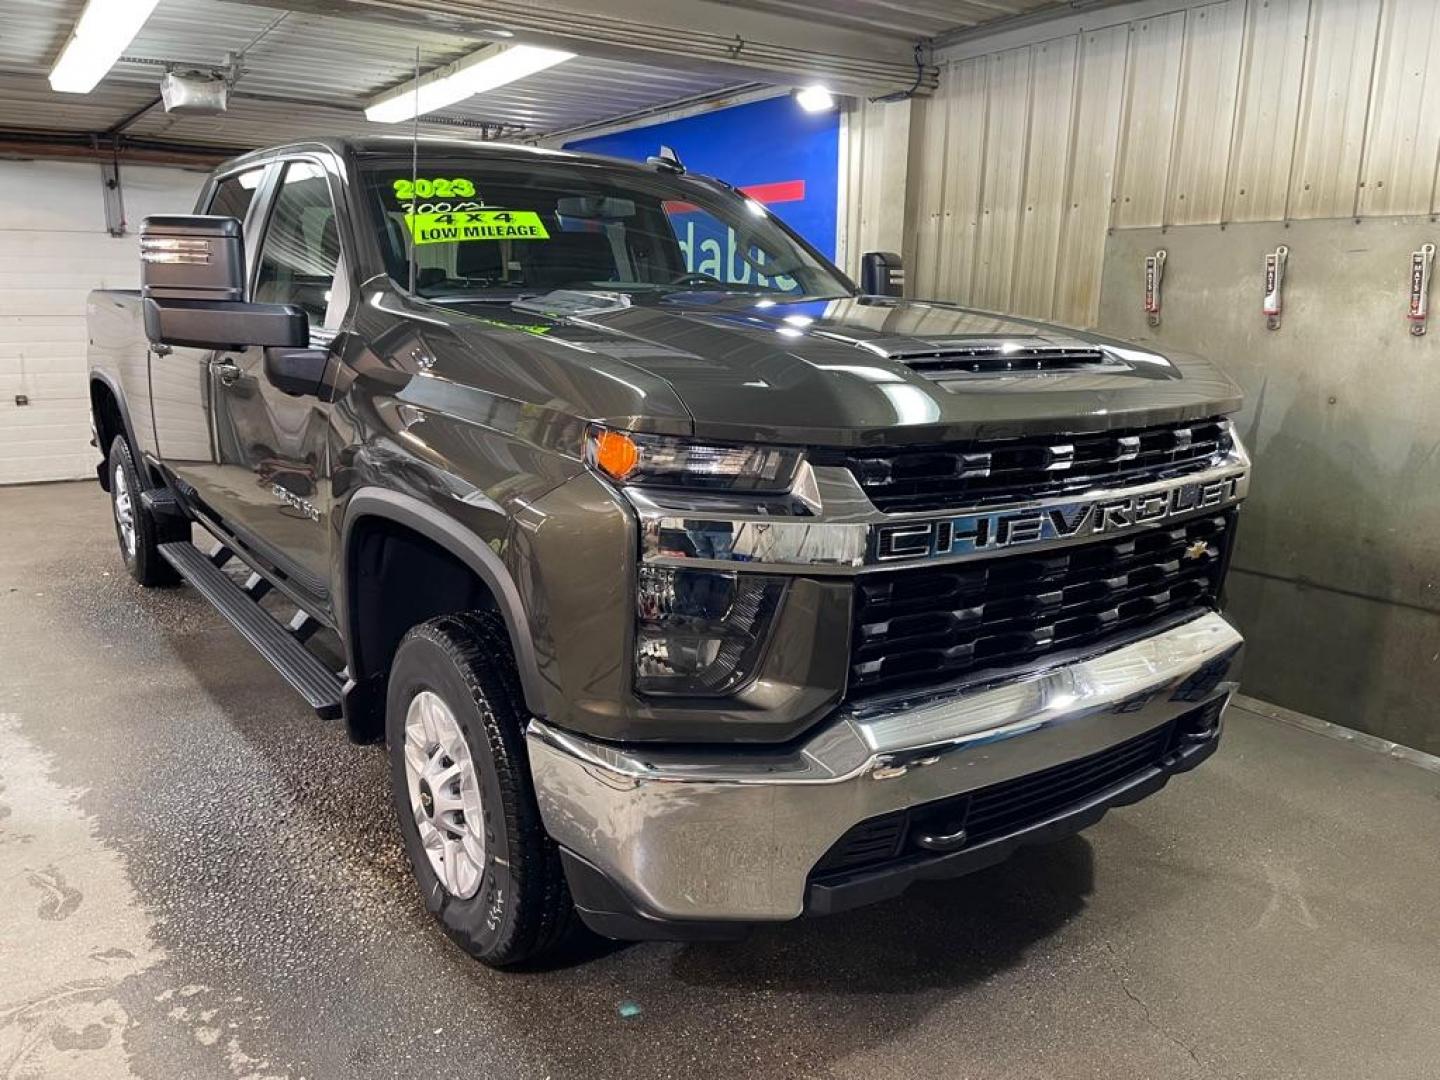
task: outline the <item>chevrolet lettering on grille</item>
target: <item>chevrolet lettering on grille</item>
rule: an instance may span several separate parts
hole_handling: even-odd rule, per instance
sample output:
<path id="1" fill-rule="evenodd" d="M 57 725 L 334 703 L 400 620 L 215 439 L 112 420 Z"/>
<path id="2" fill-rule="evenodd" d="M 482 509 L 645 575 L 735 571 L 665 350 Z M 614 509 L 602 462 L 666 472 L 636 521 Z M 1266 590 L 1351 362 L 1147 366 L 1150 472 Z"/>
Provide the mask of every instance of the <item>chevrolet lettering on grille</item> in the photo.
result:
<path id="1" fill-rule="evenodd" d="M 1123 495 L 1107 495 L 1028 509 L 967 514 L 933 520 L 883 526 L 875 532 L 873 559 L 878 562 L 929 556 L 962 555 L 1078 539 L 1154 525 L 1172 518 L 1227 505 L 1244 496 L 1248 473 L 1242 470 L 1230 475 Z"/>

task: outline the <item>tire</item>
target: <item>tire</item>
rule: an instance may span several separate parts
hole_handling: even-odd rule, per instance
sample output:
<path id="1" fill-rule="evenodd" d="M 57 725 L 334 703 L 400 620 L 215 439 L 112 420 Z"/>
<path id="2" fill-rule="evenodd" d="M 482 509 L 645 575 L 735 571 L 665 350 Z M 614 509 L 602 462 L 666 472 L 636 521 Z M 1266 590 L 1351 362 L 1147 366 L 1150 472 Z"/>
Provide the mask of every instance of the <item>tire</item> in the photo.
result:
<path id="1" fill-rule="evenodd" d="M 470 955 L 492 967 L 508 967 L 541 960 L 568 939 L 577 921 L 556 846 L 545 832 L 531 781 L 523 731 L 527 719 L 508 636 L 499 617 L 489 612 L 437 616 L 409 630 L 396 652 L 387 691 L 386 728 L 393 798 L 405 847 L 426 906 L 453 940 Z"/>
<path id="2" fill-rule="evenodd" d="M 158 529 L 153 519 L 140 502 L 142 487 L 140 476 L 128 444 L 123 436 L 117 436 L 110 446 L 107 461 L 112 509 L 118 544 L 127 569 L 133 579 L 145 588 L 177 584 L 180 576 L 160 554 L 157 544 Z"/>

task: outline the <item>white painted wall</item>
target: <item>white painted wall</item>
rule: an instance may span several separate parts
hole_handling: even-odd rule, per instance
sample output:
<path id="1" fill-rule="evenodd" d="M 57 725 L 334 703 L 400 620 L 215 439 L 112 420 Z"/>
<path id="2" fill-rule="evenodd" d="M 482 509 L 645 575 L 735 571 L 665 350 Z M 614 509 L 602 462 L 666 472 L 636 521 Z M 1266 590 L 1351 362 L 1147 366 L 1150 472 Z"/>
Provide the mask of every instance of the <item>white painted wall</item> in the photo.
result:
<path id="1" fill-rule="evenodd" d="M 93 477 L 97 454 L 90 446 L 86 349 L 85 298 L 91 288 L 138 288 L 138 231 L 141 220 L 152 213 L 189 213 L 205 176 L 202 172 L 149 166 L 122 166 L 122 185 L 128 228 L 126 237 L 114 238 L 106 232 L 100 165 L 88 162 L 0 161 L 0 484 Z M 17 407 L 16 395 L 26 395 L 30 404 Z"/>

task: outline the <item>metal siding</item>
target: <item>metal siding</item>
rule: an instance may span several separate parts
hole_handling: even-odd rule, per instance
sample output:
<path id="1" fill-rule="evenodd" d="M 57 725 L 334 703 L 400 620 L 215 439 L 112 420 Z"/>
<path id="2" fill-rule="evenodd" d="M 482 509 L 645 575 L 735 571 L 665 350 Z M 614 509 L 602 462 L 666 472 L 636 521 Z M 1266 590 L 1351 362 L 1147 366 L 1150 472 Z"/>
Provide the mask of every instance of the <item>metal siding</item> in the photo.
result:
<path id="1" fill-rule="evenodd" d="M 1176 0 L 1177 12 L 1126 19 L 1124 8 L 1104 8 L 1084 17 L 1071 85 L 1051 65 L 1071 63 L 1038 25 L 1028 46 L 1016 32 L 1002 36 L 1009 48 L 978 54 L 973 42 L 940 56 L 941 84 L 934 98 L 920 105 L 910 159 L 909 259 L 914 294 L 995 306 L 1072 323 L 1093 323 L 1099 306 L 1099 265 L 1107 228 L 1320 218 L 1376 217 L 1440 210 L 1440 2 L 1419 0 Z M 1013 209 L 1017 155 L 1012 133 L 1023 123 L 1029 127 L 1019 231 L 1003 227 Z M 1028 47 L 1032 82 L 1025 119 L 1015 116 L 1013 78 Z"/>
<path id="2" fill-rule="evenodd" d="M 1218 223 L 1223 214 L 1225 167 L 1231 145 L 1246 12 L 1245 0 L 1230 0 L 1186 12 L 1184 59 L 1176 137 L 1167 198 L 1165 224 Z"/>
<path id="3" fill-rule="evenodd" d="M 1068 8 L 1068 0 L 906 0 L 902 4 L 891 0 L 724 0 L 732 7 L 810 18 L 858 30 L 911 41 L 969 28 L 996 20 L 1046 9 Z"/>
<path id="4" fill-rule="evenodd" d="M 71 27 L 84 9 L 85 0 L 6 0 L 0 36 L 0 69 L 14 70 L 19 67 L 50 63 L 57 57 Z"/>
<path id="5" fill-rule="evenodd" d="M 1244 58 L 1237 128 L 1232 150 L 1226 219 L 1238 221 L 1277 220 L 1284 217 L 1298 113 L 1300 85 L 1305 56 L 1309 0 L 1252 0 Z"/>
<path id="6" fill-rule="evenodd" d="M 1112 224 L 1117 227 L 1154 226 L 1162 223 L 1172 144 L 1174 138 L 1185 32 L 1186 15 L 1184 11 L 1131 23 L 1126 93 Z"/>
<path id="7" fill-rule="evenodd" d="M 1033 317 L 1050 318 L 1053 310 L 1055 275 L 1058 257 L 1070 145 L 1072 105 L 1076 81 L 1078 38 L 1072 36 L 1039 44 L 1032 48 L 1033 112 L 1030 127 L 1023 211 L 1011 302 L 1012 311 Z"/>
<path id="8" fill-rule="evenodd" d="M 904 234 L 909 225 L 905 218 L 908 162 L 904 156 L 910 126 L 912 102 L 876 103 L 861 101 L 843 115 L 841 124 L 840 163 L 840 204 L 837 209 L 837 264 L 858 281 L 860 255 L 867 251 L 899 251 L 905 247 Z"/>
<path id="9" fill-rule="evenodd" d="M 1071 143 L 1074 149 L 1062 212 L 1061 238 L 1056 266 L 1054 316 L 1057 321 L 1074 324 L 1093 323 L 1098 307 L 1106 228 L 1109 219 L 1125 82 L 1128 28 L 1122 25 L 1084 33 L 1080 45 L 1080 64 Z"/>
<path id="10" fill-rule="evenodd" d="M 1347 217 L 1354 211 L 1374 59 L 1380 0 L 1313 0 L 1310 40 L 1289 199 L 1289 218 Z"/>
<path id="11" fill-rule="evenodd" d="M 945 170 L 937 284 L 940 296 L 973 299 L 974 265 L 985 165 L 987 106 L 991 57 L 960 62 L 953 69 L 955 95 L 947 115 Z"/>
<path id="12" fill-rule="evenodd" d="M 489 39 L 352 18 L 301 14 L 219 0 L 167 0 L 160 4 L 110 74 L 89 96 L 51 92 L 45 77 L 81 7 L 81 0 L 8 0 L 0 46 L 0 127 L 100 132 L 156 96 L 164 63 L 204 68 L 222 66 L 230 52 L 244 53 L 229 112 L 220 117 L 167 116 L 158 105 L 127 130 L 134 135 L 223 146 L 255 147 L 313 134 L 382 133 L 410 128 L 368 124 L 362 110 L 368 100 L 412 78 L 418 49 L 421 70 L 430 70 L 482 48 Z M 420 123 L 422 133 L 456 135 L 479 123 L 522 125 L 527 136 L 591 124 L 622 115 L 736 88 L 742 77 L 579 56 L 537 78 L 522 80 L 443 110 Z"/>
<path id="13" fill-rule="evenodd" d="M 971 290 L 976 306 L 992 310 L 1008 309 L 1023 199 L 1030 106 L 1031 49 L 1026 48 L 999 54 L 991 65 L 988 89 L 982 194 L 974 257 L 975 278 Z"/>
<path id="14" fill-rule="evenodd" d="M 948 170 L 944 165 L 947 154 L 946 139 L 954 81 L 948 71 L 942 73 L 940 89 L 935 96 L 917 101 L 919 137 L 910 147 L 910 175 L 913 179 L 907 230 L 909 259 L 907 265 L 907 293 L 918 296 L 942 296 L 940 283 L 944 232 L 944 188 Z M 853 200 L 856 196 L 851 192 L 846 198 Z"/>
<path id="15" fill-rule="evenodd" d="M 1373 83 L 1370 127 L 1365 147 L 1359 210 L 1362 215 L 1428 213 L 1434 197 L 1437 151 L 1440 140 L 1440 6 L 1433 0 L 1387 0 L 1382 22 L 1376 74 Z"/>

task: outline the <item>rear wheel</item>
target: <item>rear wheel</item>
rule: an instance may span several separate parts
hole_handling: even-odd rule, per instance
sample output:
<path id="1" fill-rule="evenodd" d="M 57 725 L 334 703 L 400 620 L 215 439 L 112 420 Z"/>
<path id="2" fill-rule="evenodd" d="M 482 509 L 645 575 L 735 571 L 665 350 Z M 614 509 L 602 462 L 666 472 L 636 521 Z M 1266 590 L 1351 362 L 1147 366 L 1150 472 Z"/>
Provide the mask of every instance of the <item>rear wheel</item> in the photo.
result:
<path id="1" fill-rule="evenodd" d="M 392 792 L 406 849 L 426 905 L 452 939 L 480 961 L 498 967 L 538 960 L 561 944 L 576 921 L 556 846 L 544 831 L 530 778 L 522 730 L 527 719 L 507 634 L 498 617 L 488 612 L 440 616 L 411 629 L 401 642 L 392 666 L 387 697 L 387 728 Z"/>
<path id="2" fill-rule="evenodd" d="M 119 547 L 129 573 L 140 585 L 148 587 L 175 584 L 179 576 L 160 554 L 157 544 L 158 529 L 152 517 L 141 502 L 142 485 L 132 453 L 123 436 L 116 436 L 110 447 L 107 462 L 113 513 Z"/>

